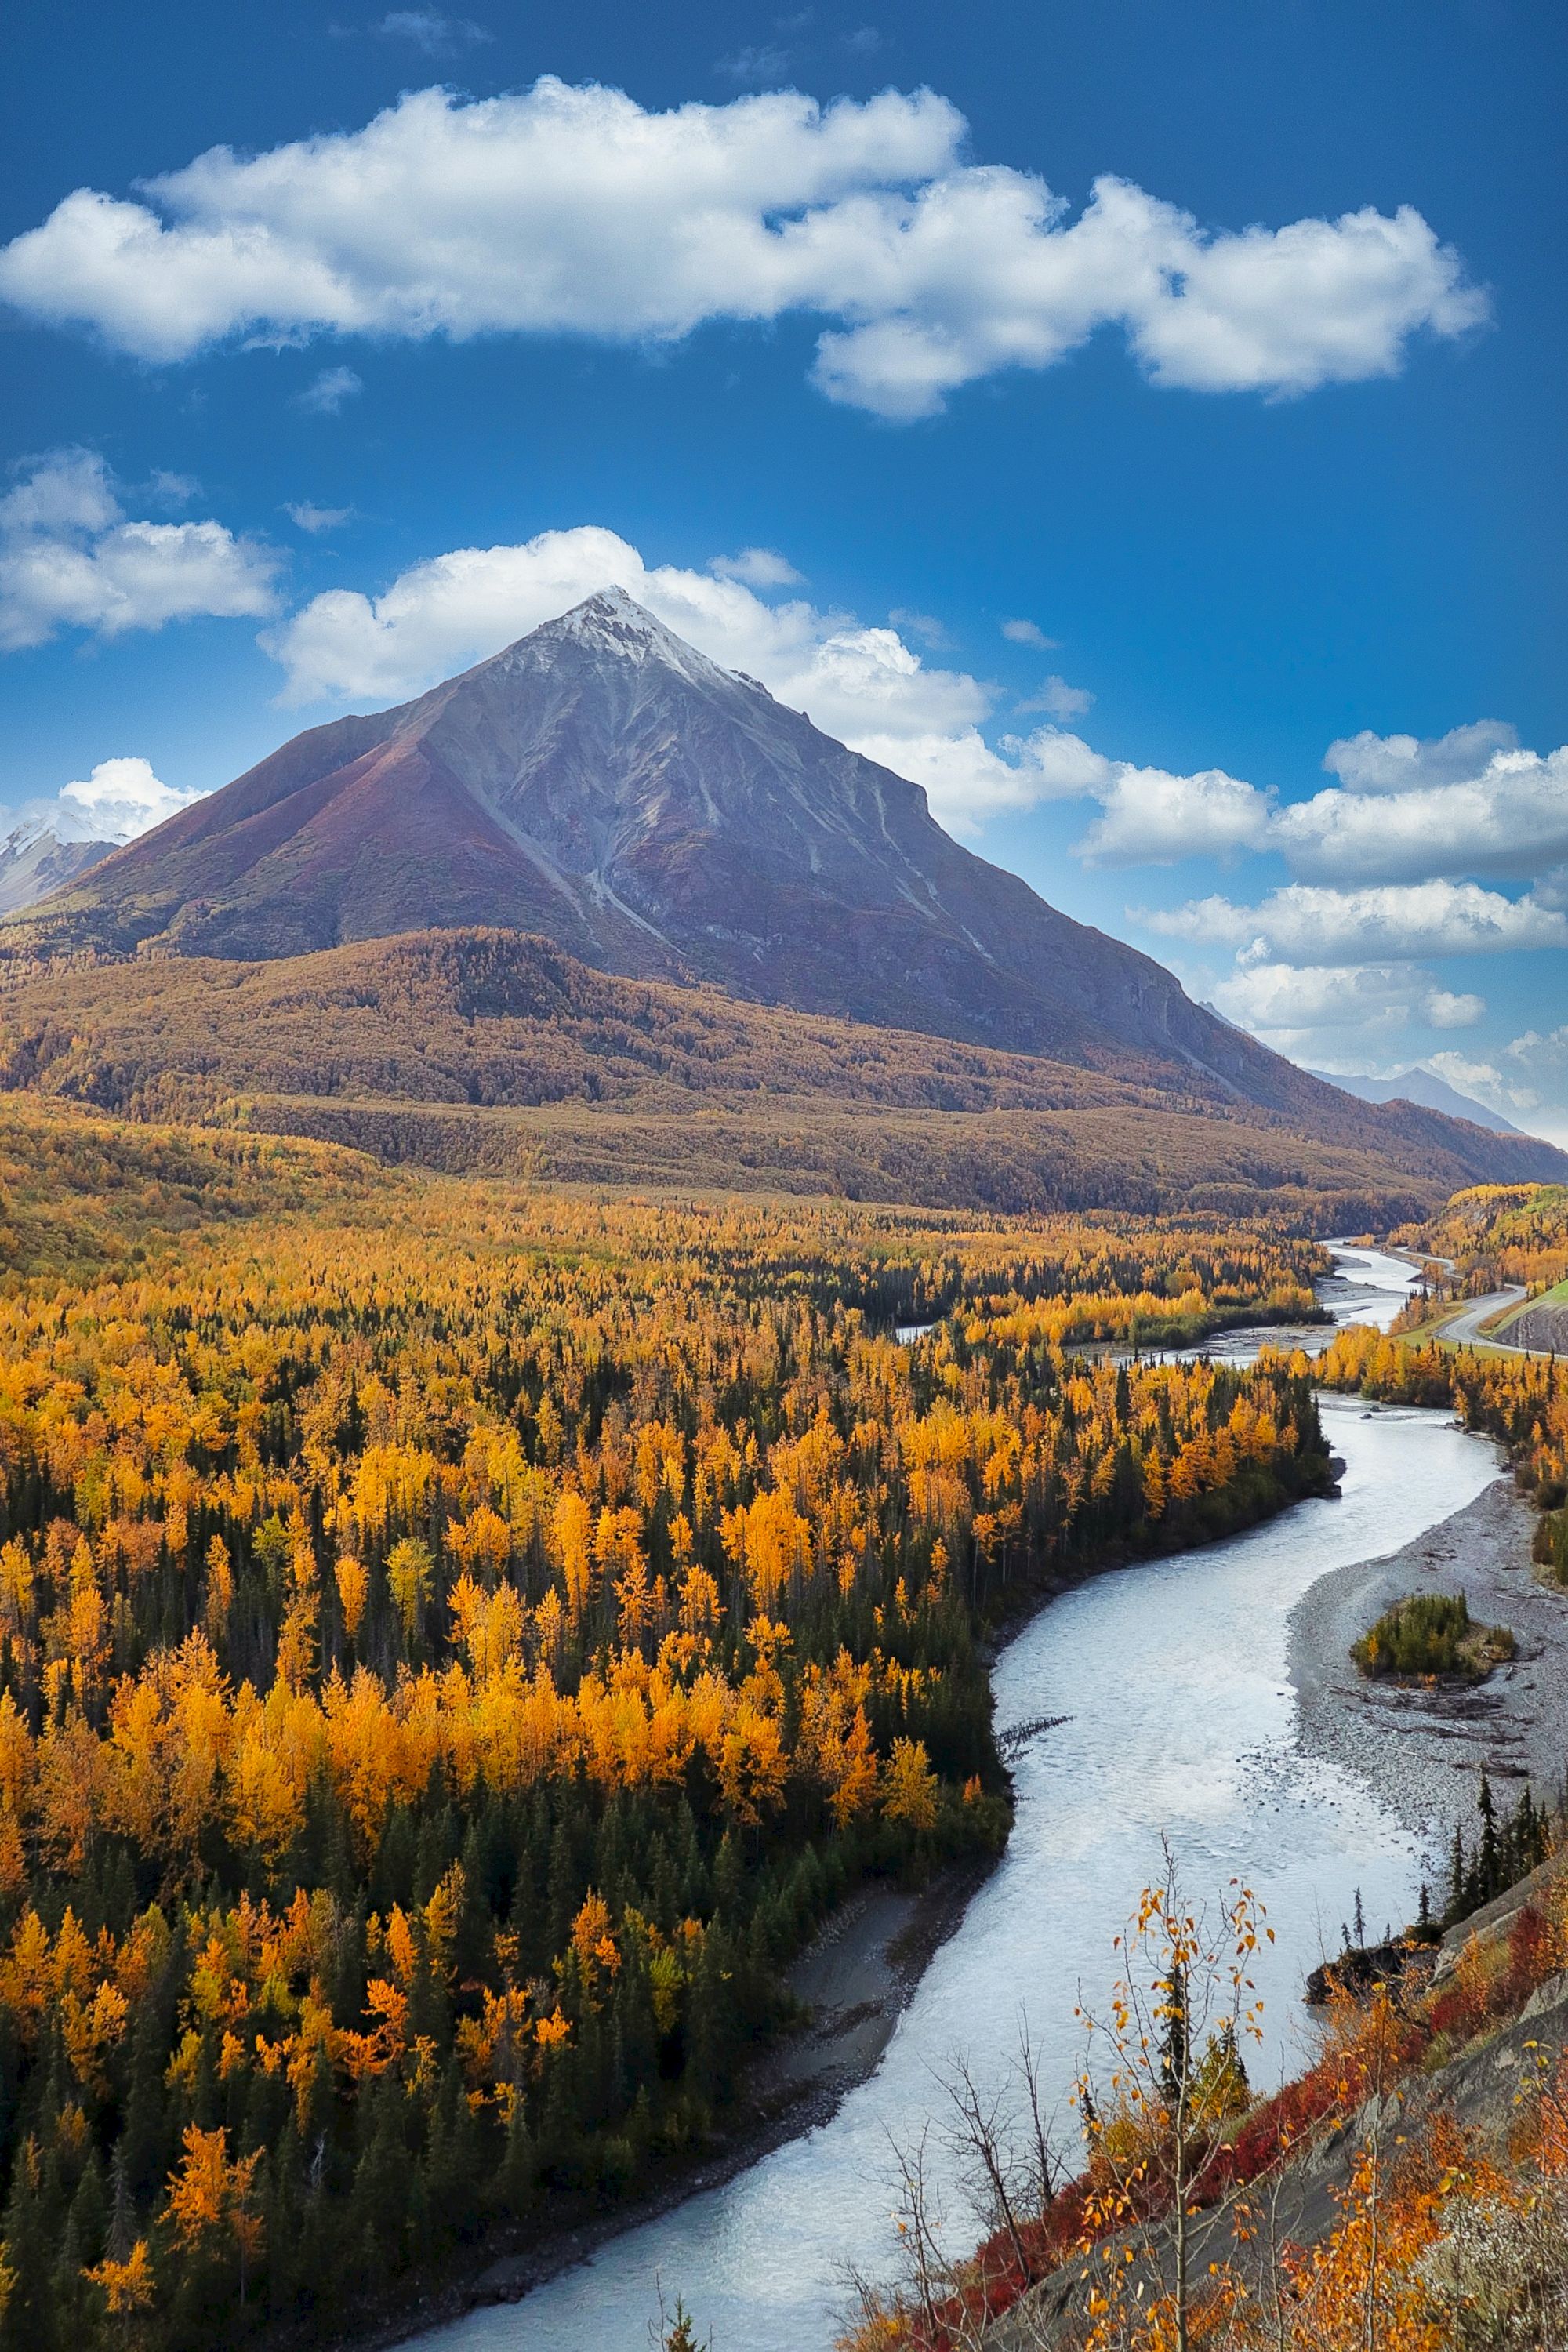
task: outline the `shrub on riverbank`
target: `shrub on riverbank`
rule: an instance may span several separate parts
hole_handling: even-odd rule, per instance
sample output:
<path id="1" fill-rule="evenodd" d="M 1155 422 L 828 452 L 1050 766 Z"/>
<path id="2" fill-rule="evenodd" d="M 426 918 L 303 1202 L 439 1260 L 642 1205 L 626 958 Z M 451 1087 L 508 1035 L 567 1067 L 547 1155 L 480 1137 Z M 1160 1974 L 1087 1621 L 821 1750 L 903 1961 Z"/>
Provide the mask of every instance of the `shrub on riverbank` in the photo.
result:
<path id="1" fill-rule="evenodd" d="M 1404 1596 L 1379 1618 L 1372 1628 L 1352 1646 L 1351 1655 L 1362 1674 L 1370 1678 L 1450 1677 L 1476 1681 L 1515 1654 L 1515 1637 L 1510 1628 L 1480 1624 L 1471 1619 L 1466 1596 L 1421 1593 Z"/>
<path id="2" fill-rule="evenodd" d="M 1020 2126 L 1008 2130 L 1006 2093 L 984 2108 L 961 2104 L 958 2128 L 938 2126 L 957 2163 L 1006 2191 L 1001 2227 L 973 2252 L 945 2254 L 921 2136 L 900 2163 L 902 2284 L 861 2290 L 862 2323 L 840 2338 L 840 2352 L 1000 2352 L 1035 2345 L 1078 2352 L 1174 2352 L 1182 2344 L 1237 2352 L 1556 2352 L 1558 2315 L 1568 2310 L 1568 2251 L 1559 2232 L 1568 2190 L 1568 2051 L 1561 2050 L 1561 1974 L 1568 1965 L 1568 1877 L 1545 1874 L 1517 1913 L 1474 1936 L 1441 1980 L 1428 1985 L 1419 1967 L 1362 1986 L 1332 1985 L 1319 2021 L 1320 2048 L 1306 2073 L 1236 2116 L 1205 2117 L 1196 2092 L 1205 2068 L 1191 2020 L 1218 2012 L 1222 2034 L 1255 2017 L 1250 1985 L 1182 1901 L 1163 1958 L 1130 1972 L 1112 1997 L 1113 2063 L 1077 2097 L 1087 2168 L 1075 2179 L 1032 2137 L 1033 2085 L 1026 2070 L 1012 2090 Z M 1515 2041 L 1483 2079 L 1466 2053 L 1511 2025 Z M 1147 1890 L 1117 1950 L 1123 1955 L 1142 1943 L 1162 1890 Z M 1538 1995 L 1554 2012 L 1521 2048 L 1518 2020 Z M 1465 2102 L 1464 2127 L 1446 2097 Z"/>

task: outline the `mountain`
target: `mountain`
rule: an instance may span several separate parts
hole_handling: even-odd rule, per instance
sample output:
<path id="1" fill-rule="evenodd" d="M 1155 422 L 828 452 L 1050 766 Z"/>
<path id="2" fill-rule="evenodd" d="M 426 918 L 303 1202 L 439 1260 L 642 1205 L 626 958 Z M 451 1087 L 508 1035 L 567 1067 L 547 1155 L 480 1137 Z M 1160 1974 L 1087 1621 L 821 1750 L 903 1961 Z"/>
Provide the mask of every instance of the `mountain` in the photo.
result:
<path id="1" fill-rule="evenodd" d="M 25 909 L 71 881 L 110 854 L 117 845 L 107 841 L 64 841 L 49 828 L 24 824 L 12 831 L 0 844 L 0 916 Z"/>
<path id="2" fill-rule="evenodd" d="M 957 845 L 931 817 L 923 790 L 832 740 L 749 678 L 724 670 L 673 635 L 623 592 L 612 588 L 409 704 L 309 730 L 228 786 L 187 808 L 0 932 L 0 952 L 134 950 L 248 959 L 286 956 L 430 927 L 502 926 L 546 936 L 585 962 L 627 976 L 710 982 L 751 999 L 1104 1066 L 1151 1061 L 1214 1096 L 1297 1109 L 1323 1100 L 1311 1079 L 1192 1003 L 1160 964 L 1047 907 L 1024 882 Z"/>
<path id="3" fill-rule="evenodd" d="M 1310 1074 L 1361 1100 L 1379 1104 L 1405 1100 L 1506 1135 L 1520 1135 L 1522 1131 L 1497 1112 L 1450 1086 L 1439 1075 L 1422 1066 L 1415 1066 L 1385 1081 L 1361 1075 L 1349 1076 L 1315 1072 Z"/>
<path id="4" fill-rule="evenodd" d="M 831 739 L 752 679 L 726 671 L 679 638 L 619 589 L 609 589 L 410 703 L 315 728 L 34 905 L 0 921 L 0 967 L 13 976 L 108 959 L 285 962 L 411 933 L 505 930 L 623 980 L 712 985 L 736 999 L 901 1032 L 1035 1058 L 1037 1101 L 1064 1106 L 1063 1069 L 1080 1072 L 1076 1100 L 1095 1101 L 1089 1073 L 1184 1111 L 1273 1115 L 1290 1131 L 1352 1150 L 1490 1174 L 1499 1156 L 1425 1109 L 1358 1105 L 1201 1006 L 1153 960 L 1058 912 L 1025 884 L 960 846 L 932 820 L 922 789 Z M 226 1084 L 245 1086 L 243 1041 L 231 1037 L 216 1059 Z M 115 1030 L 117 1066 L 142 1067 L 135 1035 Z M 307 1032 L 310 1000 L 281 991 Z M 169 1073 L 188 1070 L 185 1036 Z M 49 1027 L 37 991 L 26 1000 Z"/>
<path id="5" fill-rule="evenodd" d="M 585 966 L 548 941 L 510 929 L 423 932 L 265 962 L 163 956 L 14 973 L 0 993 L 0 1091 L 25 1091 L 160 1121 L 174 1118 L 320 1138 L 450 1170 L 520 1171 L 542 1179 L 804 1192 L 956 1207 L 1263 1210 L 1324 1231 L 1356 1231 L 1420 1214 L 1464 1184 L 1568 1174 L 1563 1154 L 1406 1106 L 1384 1110 L 1321 1087 L 1322 1116 L 1291 1124 L 1274 1112 L 1176 1090 L 1163 1065 L 1142 1077 L 742 1002 L 714 988 L 628 980 Z"/>

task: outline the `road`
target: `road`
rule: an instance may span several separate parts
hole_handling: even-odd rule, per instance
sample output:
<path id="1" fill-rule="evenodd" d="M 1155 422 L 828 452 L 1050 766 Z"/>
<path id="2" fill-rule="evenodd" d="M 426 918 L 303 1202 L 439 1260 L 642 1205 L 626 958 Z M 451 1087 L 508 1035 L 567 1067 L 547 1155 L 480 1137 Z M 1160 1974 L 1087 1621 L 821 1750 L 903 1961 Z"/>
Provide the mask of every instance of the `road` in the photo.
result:
<path id="1" fill-rule="evenodd" d="M 1449 1345 L 1468 1345 L 1503 1354 L 1527 1354 L 1546 1352 L 1521 1348 L 1483 1336 L 1479 1327 L 1505 1308 L 1523 1301 L 1529 1294 L 1523 1286 L 1510 1286 L 1467 1303 L 1440 1325 L 1436 1336 Z"/>

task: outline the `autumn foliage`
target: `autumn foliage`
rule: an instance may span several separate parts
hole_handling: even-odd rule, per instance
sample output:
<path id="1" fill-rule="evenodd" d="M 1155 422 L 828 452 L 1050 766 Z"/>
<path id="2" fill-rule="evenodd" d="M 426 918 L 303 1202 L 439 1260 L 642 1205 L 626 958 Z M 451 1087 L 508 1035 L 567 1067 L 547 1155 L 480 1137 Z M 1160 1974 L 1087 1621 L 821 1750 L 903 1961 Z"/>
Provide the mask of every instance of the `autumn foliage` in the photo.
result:
<path id="1" fill-rule="evenodd" d="M 1213 1219 L 960 1219 L 852 1207 L 622 1202 L 395 1175 L 321 1148 L 43 1118 L 49 1213 L 17 1174 L 0 1324 L 0 2117 L 6 2345 L 221 2344 L 283 2318 L 321 2327 L 489 2226 L 525 2234 L 702 2148 L 733 2101 L 746 2049 L 780 2017 L 779 1964 L 857 1880 L 997 1843 L 1008 1818 L 976 1622 L 1110 1560 L 1220 1533 L 1327 1479 L 1304 1359 L 1256 1371 L 1073 1351 L 1309 1309 L 1314 1246 Z M 129 1171 L 161 1171 L 150 1202 Z"/>

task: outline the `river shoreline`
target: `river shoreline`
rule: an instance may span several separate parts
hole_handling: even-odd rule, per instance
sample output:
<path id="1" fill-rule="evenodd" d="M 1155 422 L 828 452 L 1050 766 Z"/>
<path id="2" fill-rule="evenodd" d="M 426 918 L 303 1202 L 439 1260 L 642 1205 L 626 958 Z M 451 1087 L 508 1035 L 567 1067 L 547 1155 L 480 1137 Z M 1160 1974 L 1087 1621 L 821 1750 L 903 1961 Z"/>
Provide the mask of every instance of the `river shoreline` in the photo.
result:
<path id="1" fill-rule="evenodd" d="M 707 2154 L 672 2166 L 665 2179 L 602 2211 L 586 2210 L 535 2242 L 509 2248 L 504 2230 L 395 2314 L 370 2317 L 327 2338 L 334 2352 L 384 2352 L 480 2309 L 520 2303 L 536 2289 L 588 2260 L 599 2248 L 740 2176 L 778 2147 L 828 2122 L 844 2100 L 872 2075 L 933 1957 L 961 1924 L 972 1900 L 1003 1858 L 999 1853 L 965 1855 L 913 1889 L 877 1880 L 861 1886 L 833 1912 L 783 1974 L 786 1990 L 811 2012 L 806 2023 L 777 2035 L 752 2063 L 737 2111 Z M 1020 1577 L 1018 1591 L 978 1636 L 987 1665 L 1049 1605 L 1080 1586 L 1157 1558 L 1184 1558 L 1210 1548 L 1199 1543 L 1154 1556 L 1117 1552 L 1069 1572 Z M 1289 1511 L 1312 1494 L 1310 1485 L 1254 1519 L 1211 1539 L 1218 1544 Z M 1309 1331 L 1321 1342 L 1324 1327 L 1290 1326 L 1280 1335 L 1289 1341 Z M 1257 1326 L 1223 1335 L 1233 1340 L 1254 1339 Z M 1005 1764 L 1014 1750 L 1002 1741 Z"/>
<path id="2" fill-rule="evenodd" d="M 1568 1764 L 1568 1597 L 1542 1585 L 1532 1573 L 1531 1546 L 1538 1515 L 1504 1471 L 1470 1504 L 1394 1553 L 1328 1572 L 1300 1601 L 1289 1620 L 1289 1670 L 1298 1698 L 1298 1747 L 1355 1775 L 1423 1842 L 1439 1900 L 1452 1827 L 1473 1825 L 1479 1776 L 1484 1769 L 1506 1808 L 1527 1780 L 1538 1799 L 1559 1799 Z M 1410 1591 L 1464 1592 L 1474 1618 L 1512 1627 L 1519 1654 L 1477 1685 L 1429 1689 L 1367 1680 L 1352 1666 L 1349 1647 L 1394 1601 Z"/>
<path id="3" fill-rule="evenodd" d="M 786 1989 L 812 2012 L 808 2023 L 776 2037 L 752 2064 L 742 2102 L 731 2125 L 705 2156 L 672 2167 L 664 2180 L 601 2212 L 587 2211 L 533 2243 L 508 2251 L 500 2231 L 447 2280 L 402 2304 L 395 2315 L 372 2316 L 325 2339 L 335 2352 L 383 2352 L 481 2308 L 519 2303 L 536 2288 L 583 2263 L 614 2238 L 656 2220 L 695 2196 L 721 2187 L 781 2146 L 828 2121 L 846 2096 L 872 2074 L 921 1979 L 1001 1856 L 972 1854 L 942 1869 L 918 1888 L 875 1881 L 859 1888 L 835 1911 L 784 1973 Z"/>
<path id="4" fill-rule="evenodd" d="M 573 2310 L 572 2344 L 600 2340 L 582 2329 L 603 2288 L 598 2262 L 608 2247 L 738 2179 L 794 2145 L 802 2148 L 877 2072 L 892 2036 L 934 1958 L 960 1926 L 996 1864 L 977 1856 L 915 1892 L 873 1883 L 840 1907 L 787 1973 L 789 1986 L 812 2012 L 810 2022 L 778 2037 L 758 2056 L 746 2086 L 746 2101 L 722 2142 L 669 2173 L 653 2189 L 605 2212 L 589 2212 L 548 2238 L 511 2252 L 503 2238 L 472 2252 L 442 2287 L 343 2335 L 362 2352 L 444 2329 L 442 2325 L 473 2313 L 485 2344 L 502 2341 L 478 2315 L 521 2304 L 536 2288 L 558 2282 L 544 2300 L 557 2316 Z M 1261 1330 L 1256 1326 L 1211 1336 L 1199 1351 L 1232 1360 L 1255 1352 L 1260 1341 L 1317 1351 L 1336 1324 L 1380 1296 L 1346 1270 L 1322 1286 L 1333 1323 Z M 991 1664 L 1052 1601 L 1076 1586 L 1115 1581 L 1119 1568 L 1156 1565 L 1107 1559 L 1065 1576 L 1021 1580 L 1005 1612 L 988 1629 L 984 1645 Z M 700 2271 L 677 2230 L 670 2242 L 667 2293 L 697 2294 Z M 593 2271 L 585 2302 L 561 2282 L 584 2263 Z M 660 2238 L 656 2232 L 641 2292 L 651 2301 Z M 1026 1752 L 1003 1740 L 1008 1768 L 1029 1774 Z M 1014 1733 L 1042 1731 L 1068 1717 L 1052 1711 L 1048 1722 L 1019 1721 Z M 1268 1524 L 1290 1514 L 1284 1502 L 1262 1516 Z"/>

